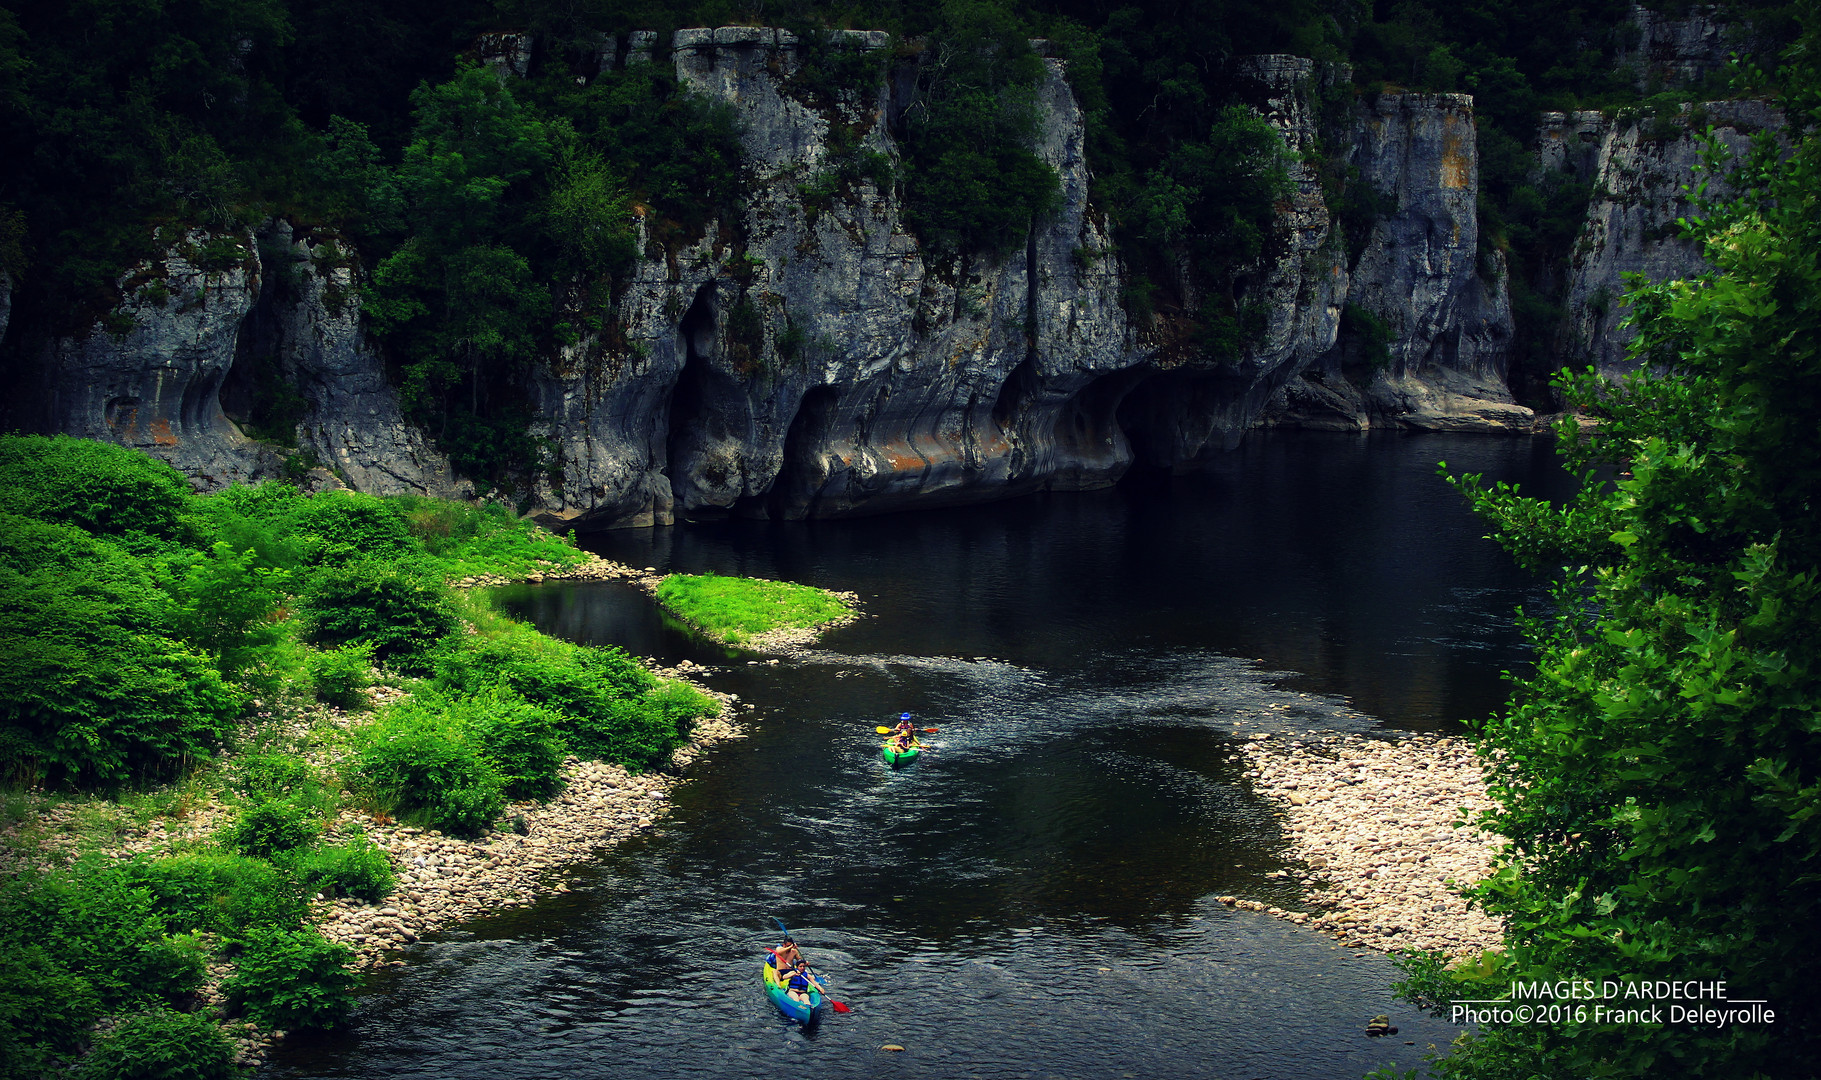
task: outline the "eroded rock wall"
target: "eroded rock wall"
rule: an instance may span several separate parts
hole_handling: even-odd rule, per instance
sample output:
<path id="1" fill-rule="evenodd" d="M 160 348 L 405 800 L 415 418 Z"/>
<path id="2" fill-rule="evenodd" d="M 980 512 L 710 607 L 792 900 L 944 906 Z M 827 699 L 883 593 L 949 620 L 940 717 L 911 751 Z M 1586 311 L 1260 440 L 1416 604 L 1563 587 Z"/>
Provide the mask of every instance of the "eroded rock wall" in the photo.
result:
<path id="1" fill-rule="evenodd" d="M 1621 323 L 1627 313 L 1624 274 L 1637 272 L 1656 282 L 1701 273 L 1705 265 L 1698 247 L 1682 238 L 1676 221 L 1695 210 L 1686 193 L 1702 180 L 1700 133 L 1711 125 L 1720 142 L 1737 153 L 1760 131 L 1781 129 L 1785 120 L 1778 109 L 1759 101 L 1724 101 L 1686 107 L 1679 117 L 1595 122 L 1593 115 L 1576 114 L 1565 123 L 1579 132 L 1597 133 L 1598 141 L 1590 163 L 1563 159 L 1559 168 L 1591 168 L 1595 192 L 1568 268 L 1564 318 L 1556 349 L 1566 363 L 1577 367 L 1592 366 L 1612 377 L 1635 368 L 1626 352 L 1635 334 Z M 1556 141 L 1551 136 L 1554 119 L 1544 123 L 1544 146 Z"/>
<path id="2" fill-rule="evenodd" d="M 1374 224 L 1353 267 L 1344 299 L 1389 331 L 1386 356 L 1360 358 L 1357 342 L 1344 342 L 1284 388 L 1268 414 L 1272 422 L 1341 430 L 1394 426 L 1439 430 L 1528 431 L 1532 411 L 1514 403 L 1505 380 L 1512 325 L 1503 258 L 1481 256 L 1478 233 L 1479 166 L 1471 97 L 1458 94 L 1383 94 L 1360 103 L 1350 160 L 1362 184 L 1369 185 L 1392 210 Z"/>
<path id="3" fill-rule="evenodd" d="M 1263 330 L 1231 361 L 1167 359 L 1152 326 L 1132 326 L 1120 300 L 1124 273 L 1089 190 L 1082 115 L 1060 60 L 1046 60 L 1037 152 L 1062 178 L 1061 210 L 1036 223 L 1023 247 L 989 256 L 931 256 L 906 227 L 895 191 L 834 160 L 834 124 L 893 165 L 900 159 L 887 121 L 914 73 L 905 68 L 837 101 L 809 97 L 791 84 L 798 43 L 784 30 L 729 27 L 677 31 L 666 55 L 647 32 L 627 36 L 623 63 L 671 62 L 684 86 L 729 103 L 742 118 L 751 196 L 737 225 L 684 242 L 650 233 L 609 329 L 547 358 L 527 383 L 536 432 L 554 448 L 552 467 L 534 479 L 533 506 L 546 521 L 592 527 L 635 526 L 736 515 L 790 518 L 872 512 L 1111 483 L 1135 463 L 1172 468 L 1231 446 L 1268 411 L 1278 421 L 1336 425 L 1497 426 L 1510 404 L 1501 382 L 1509 322 L 1500 265 L 1476 262 L 1477 157 L 1470 100 L 1457 95 L 1385 95 L 1359 108 L 1349 152 L 1361 173 L 1397 199 L 1352 268 L 1310 162 L 1319 140 L 1313 94 L 1346 72 L 1289 56 L 1242 57 L 1234 69 L 1252 104 L 1292 149 L 1294 191 L 1279 209 L 1264 260 L 1237 276 L 1235 299 L 1264 313 Z M 428 437 L 405 420 L 377 352 L 361 337 L 358 306 L 359 256 L 338 239 L 270 222 L 236 268 L 203 272 L 174 251 L 160 271 L 178 299 L 159 304 L 141 289 L 116 313 L 131 331 L 55 343 L 49 355 L 51 428 L 148 447 L 211 486 L 275 473 L 286 451 L 248 440 L 220 408 L 222 391 L 243 407 L 258 365 L 267 365 L 306 402 L 292 442 L 352 487 L 373 492 L 467 493 Z M 1339 374 L 1336 331 L 1350 302 L 1397 328 L 1392 363 L 1356 386 Z M 502 79 L 517 75 L 533 55 L 529 41 L 511 35 L 491 44 Z M 852 44 L 884 50 L 886 34 L 847 31 Z M 618 43 L 605 42 L 597 66 L 612 67 Z"/>
<path id="4" fill-rule="evenodd" d="M 279 460 L 273 452 L 246 438 L 221 410 L 220 391 L 233 366 L 240 332 L 257 300 L 261 275 L 252 232 L 217 237 L 198 229 L 179 239 L 160 260 L 132 268 L 121 282 L 125 298 L 109 322 L 97 323 L 85 336 L 48 341 L 37 366 L 42 382 L 37 395 L 45 430 L 132 446 L 172 463 L 204 491 L 278 474 Z"/>

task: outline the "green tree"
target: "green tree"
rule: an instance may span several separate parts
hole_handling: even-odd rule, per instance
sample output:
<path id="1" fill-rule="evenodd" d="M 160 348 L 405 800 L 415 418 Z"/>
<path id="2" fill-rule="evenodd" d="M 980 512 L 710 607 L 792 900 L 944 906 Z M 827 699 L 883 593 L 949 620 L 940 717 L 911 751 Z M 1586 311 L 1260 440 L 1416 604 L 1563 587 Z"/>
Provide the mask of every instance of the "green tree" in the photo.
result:
<path id="1" fill-rule="evenodd" d="M 1725 981 L 1730 998 L 1768 1000 L 1775 1024 L 1624 1023 L 1492 1024 L 1441 1064 L 1447 1076 L 1809 1076 L 1821 1071 L 1821 1018 L 1809 1006 L 1821 941 L 1821 722 L 1821 434 L 1821 152 L 1814 29 L 1801 68 L 1785 77 L 1796 150 L 1785 160 L 1766 142 L 1738 167 L 1737 196 L 1688 226 L 1704 243 L 1712 273 L 1634 291 L 1637 355 L 1656 366 L 1615 386 L 1588 374 L 1563 380 L 1564 393 L 1602 421 L 1596 439 L 1577 439 L 1564 427 L 1571 462 L 1589 475 L 1580 498 L 1559 509 L 1466 479 L 1476 503 L 1499 527 L 1500 538 L 1527 564 L 1560 571 L 1553 612 L 1527 622 L 1538 668 L 1481 736 L 1490 790 L 1498 804 L 1485 823 L 1509 841 L 1477 899 L 1507 924 L 1505 949 L 1450 973 L 1428 969 L 1415 988 L 1435 998 L 1494 998 L 1517 982 Z M 1617 472 L 1609 486 L 1588 469 L 1603 461 Z"/>
<path id="2" fill-rule="evenodd" d="M 910 166 L 905 186 L 906 218 L 926 245 L 939 252 L 1001 251 L 1021 241 L 1038 216 L 1053 211 L 1060 203 L 1059 177 L 1031 150 L 1038 123 L 1036 91 L 1045 74 L 1042 60 L 1028 47 L 1026 27 L 998 0 L 948 0 L 941 6 L 941 22 L 928 47 L 931 54 L 919 68 L 917 96 L 905 116 L 906 148 Z"/>

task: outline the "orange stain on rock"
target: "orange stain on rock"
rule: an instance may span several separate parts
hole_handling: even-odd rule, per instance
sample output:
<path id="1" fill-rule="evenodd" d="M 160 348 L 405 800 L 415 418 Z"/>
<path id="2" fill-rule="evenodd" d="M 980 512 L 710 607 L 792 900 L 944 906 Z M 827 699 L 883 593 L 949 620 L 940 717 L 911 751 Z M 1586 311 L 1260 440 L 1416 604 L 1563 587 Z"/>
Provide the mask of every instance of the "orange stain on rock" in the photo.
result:
<path id="1" fill-rule="evenodd" d="M 172 447 L 178 445 L 178 440 L 171 428 L 170 421 L 165 418 L 158 418 L 148 426 L 154 445 Z"/>
<path id="2" fill-rule="evenodd" d="M 1441 187 L 1452 189 L 1466 189 L 1469 184 L 1471 161 L 1463 149 L 1464 135 L 1456 123 L 1450 122 L 1444 135 L 1440 174 Z"/>

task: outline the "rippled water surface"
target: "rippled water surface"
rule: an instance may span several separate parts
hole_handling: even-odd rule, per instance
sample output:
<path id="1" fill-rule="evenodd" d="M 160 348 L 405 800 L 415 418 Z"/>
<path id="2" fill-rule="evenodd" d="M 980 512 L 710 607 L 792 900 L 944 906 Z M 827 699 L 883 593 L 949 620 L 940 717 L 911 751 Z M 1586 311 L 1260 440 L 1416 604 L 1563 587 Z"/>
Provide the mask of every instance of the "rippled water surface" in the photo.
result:
<path id="1" fill-rule="evenodd" d="M 1456 1032 L 1393 1001 L 1390 964 L 1286 923 L 1219 904 L 1227 892 L 1294 908 L 1298 893 L 1281 877 L 1284 838 L 1233 762 L 1233 743 L 1251 732 L 1445 728 L 1494 708 L 1502 693 L 1499 670 L 1523 663 L 1509 610 L 1531 590 L 1435 473 L 1436 465 L 1559 486 L 1546 443 L 1432 436 L 1394 439 L 1278 435 L 1254 440 L 1201 475 L 978 507 L 844 522 L 744 524 L 605 533 L 592 541 L 605 555 L 640 566 L 778 577 L 861 593 L 867 616 L 800 661 L 755 664 L 695 641 L 623 585 L 559 584 L 500 590 L 502 604 L 562 636 L 723 665 L 710 681 L 750 702 L 749 737 L 700 759 L 660 829 L 573 871 L 576 892 L 421 943 L 370 989 L 350 1031 L 287 1046 L 265 1075 L 343 1077 L 759 1076 L 792 1069 L 829 1077 L 1352 1077 L 1387 1061 L 1408 1065 Z M 772 915 L 784 919 L 851 1011 L 807 1034 L 783 1021 L 759 991 L 758 959 Z M 872 727 L 905 708 L 938 730 L 931 753 L 896 773 L 882 764 Z M 1401 1035 L 1370 1041 L 1362 1028 L 1375 1013 L 1391 1012 Z"/>

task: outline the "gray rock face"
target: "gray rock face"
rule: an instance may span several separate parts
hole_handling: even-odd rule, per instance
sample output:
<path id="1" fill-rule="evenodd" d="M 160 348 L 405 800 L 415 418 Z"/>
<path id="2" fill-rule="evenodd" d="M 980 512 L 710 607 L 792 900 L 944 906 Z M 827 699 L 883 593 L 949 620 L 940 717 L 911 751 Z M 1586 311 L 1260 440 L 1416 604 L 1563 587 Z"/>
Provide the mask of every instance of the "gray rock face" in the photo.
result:
<path id="1" fill-rule="evenodd" d="M 270 225 L 261 242 L 265 286 L 243 337 L 241 368 L 263 356 L 275 361 L 278 376 L 296 389 L 307 405 L 295 434 L 296 443 L 353 489 L 376 494 L 415 494 L 462 497 L 472 494 L 472 485 L 456 480 L 445 458 L 433 449 L 422 432 L 406 422 L 381 360 L 361 334 L 354 254 L 335 238 L 294 239 L 290 225 L 278 220 Z"/>
<path id="2" fill-rule="evenodd" d="M 1648 92 L 1663 87 L 1693 86 L 1724 66 L 1730 53 L 1738 44 L 1726 25 L 1719 20 L 1717 7 L 1706 5 L 1692 7 L 1683 18 L 1673 18 L 1634 2 L 1631 8 L 1630 21 L 1638 28 L 1636 44 L 1622 43 L 1615 59 L 1619 67 L 1632 67 L 1638 89 Z"/>
<path id="3" fill-rule="evenodd" d="M 1391 332 L 1389 361 L 1379 370 L 1345 376 L 1339 354 L 1333 354 L 1283 391 L 1271 408 L 1272 421 L 1347 431 L 1385 425 L 1452 430 L 1529 430 L 1532 411 L 1514 403 L 1504 378 L 1512 326 L 1502 257 L 1481 262 L 1477 232 L 1478 158 L 1471 97 L 1455 94 L 1383 94 L 1363 105 L 1351 159 L 1362 179 L 1395 204 L 1395 210 L 1375 224 L 1353 270 L 1343 299 L 1382 321 Z"/>
<path id="4" fill-rule="evenodd" d="M 799 96 L 790 83 L 799 44 L 790 33 L 751 26 L 678 30 L 667 57 L 684 86 L 729 103 L 742 117 L 751 193 L 737 230 L 683 242 L 642 235 L 642 257 L 606 331 L 546 359 L 525 388 L 555 459 L 531 492 L 543 520 L 592 527 L 633 526 L 733 515 L 791 518 L 874 512 L 1109 484 L 1135 463 L 1172 468 L 1232 445 L 1261 418 L 1330 426 L 1508 427 L 1526 419 L 1501 384 L 1510 325 L 1500 266 L 1476 261 L 1477 162 L 1470 100 L 1457 95 L 1385 95 L 1359 113 L 1351 161 L 1397 203 L 1352 268 L 1303 154 L 1317 145 L 1313 90 L 1346 72 L 1288 56 L 1246 57 L 1236 67 L 1254 105 L 1292 149 L 1294 190 L 1274 222 L 1268 256 L 1239 276 L 1236 299 L 1265 312 L 1263 331 L 1232 361 L 1169 359 L 1150 326 L 1132 326 L 1120 301 L 1123 273 L 1099 213 L 1089 203 L 1083 120 L 1060 60 L 1046 59 L 1037 152 L 1062 178 L 1061 210 L 1036 224 L 1022 248 L 989 256 L 935 258 L 905 229 L 896 192 L 833 157 L 832 125 L 855 134 L 859 148 L 899 162 L 888 125 L 908 70 L 833 102 Z M 294 441 L 357 490 L 462 495 L 468 490 L 401 412 L 378 357 L 359 333 L 356 256 L 331 237 L 297 235 L 275 222 L 235 269 L 204 272 L 174 253 L 162 269 L 173 298 L 160 307 L 143 289 L 121 311 L 133 328 L 120 339 L 98 332 L 52 349 L 53 429 L 149 447 L 209 485 L 273 474 L 280 454 L 241 435 L 218 404 L 224 389 L 237 416 L 263 363 L 308 401 Z M 1398 330 L 1391 365 L 1357 387 L 1342 376 L 1336 341 L 1343 306 L 1358 303 Z M 533 44 L 521 35 L 497 35 L 501 72 L 516 72 Z M 655 34 L 629 34 L 625 63 L 652 62 Z M 882 32 L 847 32 L 849 42 L 872 50 L 891 45 Z M 602 43 L 599 65 L 609 65 L 616 42 Z"/>
<path id="5" fill-rule="evenodd" d="M 277 474 L 278 456 L 246 438 L 223 412 L 218 394 L 234 363 L 239 333 L 256 300 L 260 272 L 252 233 L 215 238 L 198 229 L 188 234 L 158 262 L 134 267 L 121 282 L 127 298 L 117 312 L 126 319 L 124 333 L 97 323 L 85 337 L 51 342 L 41 365 L 46 428 L 52 431 L 136 447 L 173 464 L 204 491 Z"/>
<path id="6" fill-rule="evenodd" d="M 1713 102 L 1686 110 L 1673 124 L 1649 120 L 1610 125 L 1601 132 L 1593 164 L 1596 191 L 1571 260 L 1565 304 L 1566 313 L 1557 347 L 1567 362 L 1579 368 L 1591 364 L 1610 377 L 1634 368 L 1626 353 L 1634 332 L 1619 325 L 1626 312 L 1624 273 L 1642 273 L 1654 282 L 1697 274 L 1705 267 L 1700 252 L 1680 235 L 1676 222 L 1692 210 L 1682 190 L 1698 182 L 1701 147 L 1694 133 L 1711 123 L 1723 144 L 1738 151 L 1760 130 L 1780 130 L 1785 120 L 1779 110 L 1756 101 Z M 1590 121 L 1575 121 L 1585 131 L 1599 131 Z"/>

